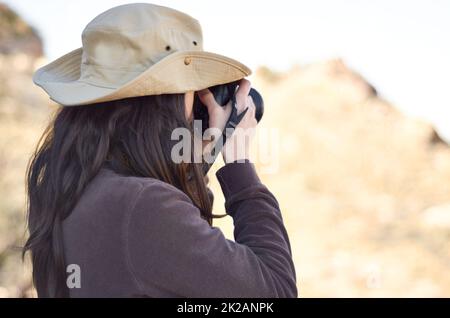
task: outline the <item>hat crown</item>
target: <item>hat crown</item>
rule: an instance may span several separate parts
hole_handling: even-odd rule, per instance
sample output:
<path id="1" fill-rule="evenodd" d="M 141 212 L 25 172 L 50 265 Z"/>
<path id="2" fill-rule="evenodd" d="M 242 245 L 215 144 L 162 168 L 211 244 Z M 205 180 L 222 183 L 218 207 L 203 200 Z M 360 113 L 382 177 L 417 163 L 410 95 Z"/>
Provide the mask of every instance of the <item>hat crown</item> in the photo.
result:
<path id="1" fill-rule="evenodd" d="M 114 88 L 118 87 L 132 79 L 165 57 L 177 51 L 203 51 L 203 43 L 201 26 L 197 20 L 182 12 L 169 8 L 151 4 L 138 3 L 119 6 L 104 12 L 92 20 L 84 29 L 82 35 L 83 52 L 81 61 L 80 80 L 95 85 Z"/>

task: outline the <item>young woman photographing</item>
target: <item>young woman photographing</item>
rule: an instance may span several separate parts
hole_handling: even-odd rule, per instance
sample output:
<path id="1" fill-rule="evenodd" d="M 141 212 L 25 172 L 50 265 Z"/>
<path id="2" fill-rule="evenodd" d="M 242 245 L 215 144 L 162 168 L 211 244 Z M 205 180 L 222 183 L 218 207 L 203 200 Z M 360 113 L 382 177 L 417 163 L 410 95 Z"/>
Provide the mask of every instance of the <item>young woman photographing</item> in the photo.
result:
<path id="1" fill-rule="evenodd" d="M 210 127 L 222 129 L 229 116 L 231 105 L 220 107 L 206 87 L 241 80 L 236 96 L 238 114 L 248 109 L 238 127 L 245 129 L 256 129 L 255 107 L 249 95 L 250 82 L 244 79 L 251 71 L 239 62 L 220 55 L 203 51 L 201 29 L 197 21 L 184 13 L 169 8 L 148 4 L 130 4 L 108 10 L 91 21 L 82 33 L 83 47 L 64 56 L 37 71 L 33 79 L 61 106 L 43 136 L 30 162 L 27 178 L 29 238 L 23 251 L 31 251 L 34 283 L 39 297 L 297 297 L 295 271 L 288 237 L 276 199 L 260 181 L 248 155 L 248 143 L 243 143 L 237 129 L 221 150 L 226 164 L 216 173 L 226 200 L 226 212 L 233 218 L 235 242 L 227 240 L 219 229 L 212 226 L 213 213 L 201 165 L 188 162 L 174 163 L 170 153 L 174 143 L 170 136 L 175 128 L 193 129 L 193 100 L 196 93 L 208 110 Z M 68 269 L 71 264 L 80 270 L 80 283 L 74 287 L 67 284 Z"/>

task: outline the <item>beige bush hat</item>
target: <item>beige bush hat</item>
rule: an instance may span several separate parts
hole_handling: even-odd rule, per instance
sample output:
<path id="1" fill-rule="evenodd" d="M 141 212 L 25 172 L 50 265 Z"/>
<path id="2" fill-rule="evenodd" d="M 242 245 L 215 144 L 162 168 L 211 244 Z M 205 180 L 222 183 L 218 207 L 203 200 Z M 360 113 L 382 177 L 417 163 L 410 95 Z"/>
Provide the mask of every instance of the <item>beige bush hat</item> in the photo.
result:
<path id="1" fill-rule="evenodd" d="M 84 29 L 82 35 L 82 47 L 63 56 L 36 71 L 33 77 L 34 83 L 43 88 L 54 101 L 64 106 L 81 105 L 138 96 L 177 93 L 199 90 L 208 87 L 241 79 L 251 74 L 251 69 L 235 60 L 218 54 L 203 51 L 202 31 L 199 22 L 186 14 L 166 7 L 151 4 L 137 3 L 115 7 L 97 16 Z"/>

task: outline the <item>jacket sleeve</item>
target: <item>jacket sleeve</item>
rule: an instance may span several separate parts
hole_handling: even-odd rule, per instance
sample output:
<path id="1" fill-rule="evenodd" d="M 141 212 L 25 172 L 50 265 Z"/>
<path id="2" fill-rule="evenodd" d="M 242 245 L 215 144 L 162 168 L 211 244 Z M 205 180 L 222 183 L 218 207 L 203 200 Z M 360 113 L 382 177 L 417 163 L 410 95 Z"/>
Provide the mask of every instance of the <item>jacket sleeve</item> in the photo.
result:
<path id="1" fill-rule="evenodd" d="M 233 218 L 235 242 L 228 240 L 218 228 L 212 227 L 200 216 L 200 212 L 192 203 L 187 195 L 170 185 L 158 181 L 144 187 L 138 197 L 131 212 L 128 230 L 128 248 L 131 270 L 144 294 L 155 288 L 182 297 L 297 297 L 295 271 L 288 237 L 276 199 L 260 181 L 252 163 L 232 163 L 224 166 L 216 173 L 226 200 L 225 206 L 228 214 Z"/>

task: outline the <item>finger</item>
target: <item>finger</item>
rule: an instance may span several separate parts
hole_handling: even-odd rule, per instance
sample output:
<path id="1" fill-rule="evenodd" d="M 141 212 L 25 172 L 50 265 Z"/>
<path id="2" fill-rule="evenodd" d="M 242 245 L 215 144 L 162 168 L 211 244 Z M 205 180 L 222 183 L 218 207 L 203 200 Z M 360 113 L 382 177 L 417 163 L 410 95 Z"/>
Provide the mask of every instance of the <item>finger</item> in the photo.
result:
<path id="1" fill-rule="evenodd" d="M 250 113 L 251 118 L 256 118 L 256 105 L 255 105 L 251 96 L 248 96 L 248 99 L 247 104 L 249 108 L 251 115 Z"/>
<path id="2" fill-rule="evenodd" d="M 248 122 L 249 124 L 255 117 L 255 116 L 254 112 L 253 112 L 251 107 L 247 107 L 249 108 L 246 108 L 246 113 L 244 114 L 242 119 L 238 125 L 240 127 L 244 127 L 248 126 Z"/>
<path id="3" fill-rule="evenodd" d="M 249 113 L 249 118 L 253 118 L 252 119 L 256 118 L 255 114 L 256 112 L 256 108 L 254 107 L 249 106 L 249 111 L 250 115 Z"/>
<path id="4" fill-rule="evenodd" d="M 238 106 L 238 110 L 240 107 L 242 111 L 246 106 L 246 99 L 249 94 L 251 87 L 251 82 L 246 79 L 242 79 L 239 84 L 239 87 L 236 93 L 236 101 Z"/>
<path id="5" fill-rule="evenodd" d="M 252 108 L 256 108 L 256 106 L 253 100 L 252 96 L 248 95 L 247 98 L 246 106 L 247 104 L 247 106 Z"/>
<path id="6" fill-rule="evenodd" d="M 251 107 L 247 107 L 246 110 L 247 110 L 243 118 L 243 120 L 247 121 L 253 117 L 254 116 L 254 112 L 252 108 Z"/>
<path id="7" fill-rule="evenodd" d="M 214 107 L 219 106 L 216 101 L 212 92 L 207 88 L 197 92 L 198 97 L 199 97 L 201 102 L 209 109 L 212 107 Z"/>
<path id="8" fill-rule="evenodd" d="M 247 114 L 246 115 L 246 121 L 250 126 L 254 126 L 254 123 L 256 123 L 255 108 L 250 108 L 249 106 L 249 110 Z"/>
<path id="9" fill-rule="evenodd" d="M 248 97 L 251 87 L 251 82 L 248 80 L 244 78 L 240 80 L 238 89 L 235 96 L 245 98 L 247 95 Z"/>
<path id="10" fill-rule="evenodd" d="M 243 112 L 248 108 L 250 109 L 247 112 L 247 113 L 251 111 L 252 108 L 254 108 L 254 106 L 252 102 L 253 101 L 247 98 L 251 96 L 248 96 L 245 100 L 247 101 L 238 106 L 237 114 L 239 115 Z M 248 116 L 247 115 L 246 113 L 244 117 Z"/>
<path id="11" fill-rule="evenodd" d="M 247 96 L 247 98 L 245 100 L 244 109 L 248 108 L 250 110 L 247 112 L 251 113 L 254 113 L 255 111 L 255 106 L 252 99 L 251 100 L 251 96 Z"/>
<path id="12" fill-rule="evenodd" d="M 228 112 L 230 110 L 232 106 L 232 101 L 230 100 L 223 108 Z"/>
<path id="13" fill-rule="evenodd" d="M 236 99 L 239 101 L 243 101 L 249 94 L 251 87 L 251 83 L 250 81 L 246 79 L 242 79 L 239 83 L 239 85 L 238 89 L 236 93 Z"/>

